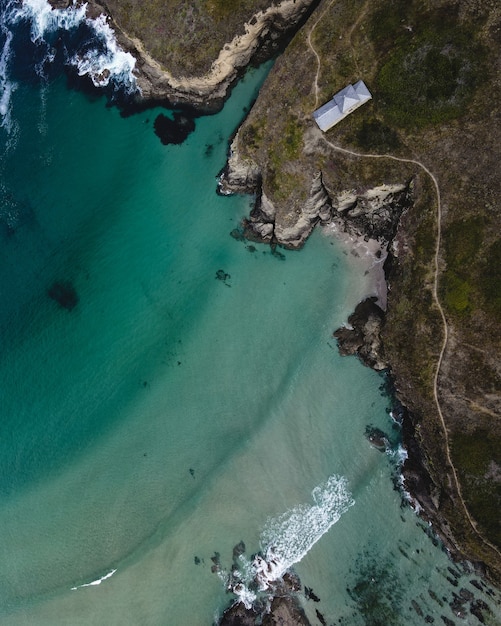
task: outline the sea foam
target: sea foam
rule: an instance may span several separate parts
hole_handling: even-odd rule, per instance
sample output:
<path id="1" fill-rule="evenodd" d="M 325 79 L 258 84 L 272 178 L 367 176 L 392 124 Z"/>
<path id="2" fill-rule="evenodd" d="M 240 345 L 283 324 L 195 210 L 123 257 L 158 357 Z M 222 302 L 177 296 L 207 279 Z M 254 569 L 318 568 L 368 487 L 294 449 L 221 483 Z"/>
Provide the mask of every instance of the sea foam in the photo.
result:
<path id="1" fill-rule="evenodd" d="M 319 540 L 340 518 L 354 503 L 348 488 L 347 480 L 342 476 L 332 475 L 323 483 L 314 488 L 312 492 L 313 505 L 300 505 L 288 511 L 279 517 L 268 520 L 261 535 L 261 543 L 264 556 L 256 565 L 257 575 L 261 588 L 265 588 L 273 581 L 279 578 L 293 565 L 301 560 Z"/>
<path id="2" fill-rule="evenodd" d="M 12 94 L 16 87 L 15 83 L 9 80 L 8 67 L 12 53 L 11 46 L 13 36 L 11 31 L 9 30 L 8 25 L 2 18 L 0 21 L 0 31 L 3 41 L 2 49 L 0 55 L 0 117 L 1 121 L 0 126 L 10 132 L 12 130 L 11 99 Z"/>
<path id="3" fill-rule="evenodd" d="M 74 67 L 80 76 L 88 75 L 95 87 L 112 86 L 130 95 L 138 91 L 134 70 L 136 61 L 132 55 L 120 48 L 116 40 L 115 33 L 108 23 L 108 19 L 104 14 L 94 19 L 87 18 L 87 4 L 78 5 L 75 3 L 66 9 L 55 9 L 45 0 L 25 0 L 21 3 L 13 0 L 8 0 L 0 9 L 0 126 L 9 132 L 13 129 L 12 116 L 12 96 L 17 84 L 11 79 L 9 68 L 13 56 L 12 49 L 13 39 L 16 35 L 16 27 L 23 22 L 29 24 L 29 33 L 32 44 L 36 47 L 38 57 L 41 51 L 43 57 L 33 64 L 35 72 L 44 79 L 44 67 L 54 61 L 57 51 L 50 43 L 59 32 L 74 33 L 81 27 L 87 27 L 90 37 L 79 40 L 78 49 L 67 49 L 64 45 L 64 62 L 67 66 Z"/>
<path id="4" fill-rule="evenodd" d="M 117 570 L 115 569 L 114 569 L 109 572 L 101 577 L 91 582 L 76 586 L 72 587 L 71 590 L 76 590 L 78 589 L 87 587 L 100 585 L 103 581 L 108 579 L 108 578 L 112 577 Z"/>
<path id="5" fill-rule="evenodd" d="M 276 518 L 270 518 L 266 523 L 260 537 L 261 551 L 250 562 L 243 554 L 239 558 L 238 568 L 234 568 L 230 574 L 222 571 L 220 575 L 225 584 L 248 609 L 257 598 L 257 592 L 266 592 L 295 564 L 301 561 L 304 557 L 319 540 L 342 516 L 355 503 L 349 490 L 346 478 L 334 474 L 323 483 L 314 488 L 312 492 L 313 504 L 298 505 Z"/>

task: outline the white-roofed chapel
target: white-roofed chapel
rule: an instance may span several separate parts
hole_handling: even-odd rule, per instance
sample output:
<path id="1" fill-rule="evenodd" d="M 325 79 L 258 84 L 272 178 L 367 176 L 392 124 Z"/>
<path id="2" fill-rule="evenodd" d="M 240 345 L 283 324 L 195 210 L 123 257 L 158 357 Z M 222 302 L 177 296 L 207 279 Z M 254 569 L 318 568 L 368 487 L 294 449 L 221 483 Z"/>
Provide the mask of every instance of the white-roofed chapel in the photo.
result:
<path id="1" fill-rule="evenodd" d="M 360 80 L 353 85 L 349 85 L 334 95 L 332 99 L 314 112 L 313 116 L 320 129 L 325 132 L 344 118 L 360 106 L 372 98 L 372 96 L 364 82 Z"/>

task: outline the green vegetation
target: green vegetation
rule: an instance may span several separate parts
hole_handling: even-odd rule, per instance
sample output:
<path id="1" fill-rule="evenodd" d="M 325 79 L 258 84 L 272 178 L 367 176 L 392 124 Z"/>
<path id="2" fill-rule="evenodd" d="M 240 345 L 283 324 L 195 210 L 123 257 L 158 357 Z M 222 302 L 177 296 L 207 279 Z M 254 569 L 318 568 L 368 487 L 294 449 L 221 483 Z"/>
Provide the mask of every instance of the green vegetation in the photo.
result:
<path id="1" fill-rule="evenodd" d="M 303 143 L 303 130 L 296 119 L 289 117 L 286 124 L 284 132 L 282 144 L 283 150 L 283 155 L 289 160 L 297 159 L 300 155 Z"/>
<path id="2" fill-rule="evenodd" d="M 400 147 L 400 140 L 397 132 L 392 128 L 382 122 L 379 119 L 373 118 L 368 120 L 364 119 L 354 135 L 351 137 L 351 141 L 364 150 L 378 152 L 392 152 Z"/>
<path id="3" fill-rule="evenodd" d="M 479 77 L 482 73 L 485 55 L 483 49 L 475 40 L 473 31 L 460 23 L 454 11 L 439 10 L 425 15 L 414 22 L 414 2 L 407 3 L 406 9 L 399 1 L 398 14 L 385 10 L 377 12 L 372 22 L 371 32 L 376 44 L 384 51 L 376 80 L 379 110 L 386 122 L 402 128 L 419 128 L 455 119 L 463 114 L 478 84 Z M 393 40 L 395 44 L 390 49 L 387 42 Z"/>
<path id="4" fill-rule="evenodd" d="M 271 4 L 268 0 L 192 0 L 188 2 L 179 0 L 107 0 L 106 7 L 115 21 L 128 35 L 139 38 L 148 52 L 161 64 L 175 75 L 181 76 L 202 74 L 208 71 L 224 45 L 243 32 L 243 24 L 251 19 L 253 15 Z"/>
<path id="5" fill-rule="evenodd" d="M 450 312 L 461 315 L 470 313 L 476 304 L 476 279 L 479 254 L 484 235 L 484 226 L 481 219 L 472 217 L 468 219 L 455 221 L 447 228 L 444 238 L 444 248 L 447 267 L 443 277 L 443 295 L 446 305 Z"/>
<path id="6" fill-rule="evenodd" d="M 478 429 L 471 433 L 455 433 L 452 444 L 452 451 L 456 466 L 461 470 L 464 495 L 471 512 L 491 541 L 499 545 L 501 541 L 501 527 L 499 523 L 499 513 L 501 509 L 501 437 L 493 435 L 489 430 Z"/>
<path id="7" fill-rule="evenodd" d="M 497 239 L 487 250 L 486 258 L 481 269 L 479 285 L 481 289 L 484 304 L 487 310 L 498 317 L 501 316 L 501 239 Z"/>

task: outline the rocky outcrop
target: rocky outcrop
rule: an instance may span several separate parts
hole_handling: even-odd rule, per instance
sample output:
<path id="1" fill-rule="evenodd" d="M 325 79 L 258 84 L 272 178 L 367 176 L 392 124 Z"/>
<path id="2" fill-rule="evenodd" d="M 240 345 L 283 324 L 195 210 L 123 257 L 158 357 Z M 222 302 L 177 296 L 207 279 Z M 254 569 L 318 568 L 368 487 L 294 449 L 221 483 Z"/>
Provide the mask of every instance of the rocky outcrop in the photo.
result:
<path id="1" fill-rule="evenodd" d="M 269 57 L 278 50 L 284 38 L 288 38 L 294 29 L 306 15 L 312 4 L 312 0 L 285 0 L 279 4 L 258 12 L 246 23 L 242 26 L 242 33 L 226 44 L 212 64 L 211 70 L 205 76 L 185 77 L 175 77 L 151 57 L 137 39 L 130 38 L 123 32 L 122 44 L 128 40 L 127 48 L 138 58 L 138 83 L 144 99 L 167 99 L 186 103 L 204 108 L 214 106 L 218 107 L 224 100 L 230 87 L 242 70 L 248 66 L 251 61 Z"/>
<path id="2" fill-rule="evenodd" d="M 348 324 L 336 330 L 334 334 L 338 341 L 339 352 L 343 355 L 357 355 L 364 364 L 378 371 L 388 368 L 388 364 L 384 357 L 382 348 L 381 329 L 384 322 L 384 312 L 376 303 L 377 297 L 370 297 L 359 303 L 348 319 Z"/>
<path id="3" fill-rule="evenodd" d="M 220 622 L 220 626 L 256 626 L 254 625 L 271 626 L 277 625 L 286 626 L 311 626 L 304 612 L 297 601 L 293 596 L 287 595 L 285 596 L 275 596 L 270 605 L 264 612 L 246 608 L 242 603 L 238 603 L 229 608 L 224 614 Z"/>
<path id="4" fill-rule="evenodd" d="M 309 14 L 316 3 L 315 0 L 284 0 L 277 4 L 271 4 L 266 9 L 256 12 L 247 23 L 241 24 L 240 32 L 230 41 L 225 44 L 213 62 L 209 72 L 201 76 L 175 75 L 148 52 L 141 40 L 124 31 L 106 6 L 106 1 L 87 0 L 87 14 L 93 18 L 103 13 L 110 17 L 110 22 L 120 46 L 132 54 L 137 60 L 135 72 L 140 93 L 140 102 L 169 102 L 176 105 L 188 105 L 207 112 L 218 110 L 224 102 L 231 86 L 242 72 L 252 62 L 261 62 L 275 54 L 285 45 L 297 28 Z M 72 4 L 72 0 L 48 0 L 54 8 L 66 8 Z"/>
<path id="5" fill-rule="evenodd" d="M 383 185 L 369 189 L 363 192 L 345 191 L 333 197 L 333 219 L 342 224 L 345 231 L 351 234 L 377 240 L 384 244 L 391 242 L 395 235 L 403 211 L 410 206 L 412 193 L 412 182 L 405 184 Z"/>
<path id="6" fill-rule="evenodd" d="M 237 150 L 239 136 L 237 132 L 230 145 L 229 154 L 226 165 L 219 176 L 218 189 L 218 193 L 225 195 L 230 195 L 235 193 L 242 194 L 260 194 L 261 190 L 262 177 L 260 169 L 255 162 L 250 159 L 242 160 Z"/>
<path id="7" fill-rule="evenodd" d="M 306 201 L 302 207 L 298 218 L 290 225 L 285 221 L 275 221 L 275 235 L 277 242 L 287 248 L 297 249 L 303 246 L 316 224 L 320 222 L 326 223 L 330 220 L 332 208 L 331 201 L 323 182 L 321 173 L 317 173 L 312 181 L 309 195 Z"/>
<path id="8" fill-rule="evenodd" d="M 219 192 L 224 194 L 239 193 L 250 193 L 256 195 L 256 201 L 249 217 L 243 221 L 243 236 L 253 241 L 272 242 L 290 249 L 297 249 L 302 247 L 316 225 L 332 223 L 336 224 L 337 230 L 358 237 L 377 240 L 383 247 L 393 240 L 401 215 L 412 203 L 412 181 L 404 184 L 383 185 L 361 191 L 347 190 L 337 193 L 328 190 L 323 179 L 322 172 L 318 172 L 313 176 L 307 200 L 295 211 L 277 205 L 263 190 L 262 173 L 259 166 L 250 158 L 243 159 L 238 150 L 239 136 L 238 132 L 231 144 L 228 160 L 219 180 Z"/>

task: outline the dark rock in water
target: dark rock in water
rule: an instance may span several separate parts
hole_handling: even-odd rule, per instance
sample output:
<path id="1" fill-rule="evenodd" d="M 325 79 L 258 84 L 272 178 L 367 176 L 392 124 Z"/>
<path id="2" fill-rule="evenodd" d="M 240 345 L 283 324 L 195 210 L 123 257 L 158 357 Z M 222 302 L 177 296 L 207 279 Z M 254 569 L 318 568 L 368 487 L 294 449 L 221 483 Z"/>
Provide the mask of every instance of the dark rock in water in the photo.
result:
<path id="1" fill-rule="evenodd" d="M 292 592 L 299 592 L 301 589 L 301 582 L 298 576 L 294 572 L 290 571 L 284 574 L 282 578 L 283 586 L 284 590 L 289 593 Z"/>
<path id="2" fill-rule="evenodd" d="M 305 586 L 305 597 L 314 601 L 315 602 L 320 602 L 320 598 L 315 594 L 311 588 Z"/>
<path id="3" fill-rule="evenodd" d="M 473 615 L 483 624 L 485 623 L 485 618 L 483 612 L 491 613 L 487 604 L 481 599 L 478 599 L 471 602 L 470 609 L 470 613 Z"/>
<path id="4" fill-rule="evenodd" d="M 231 237 L 232 237 L 238 241 L 244 241 L 246 240 L 243 232 L 241 229 L 235 228 L 230 233 Z"/>
<path id="5" fill-rule="evenodd" d="M 206 157 L 210 157 L 212 154 L 214 149 L 214 145 L 212 144 L 207 144 L 204 153 Z"/>
<path id="6" fill-rule="evenodd" d="M 196 557 L 195 555 L 194 560 L 195 565 L 199 565 L 201 562 L 200 558 L 197 555 Z"/>
<path id="7" fill-rule="evenodd" d="M 472 592 L 464 588 L 461 588 L 459 594 L 463 600 L 470 601 L 474 600 L 474 596 Z"/>
<path id="8" fill-rule="evenodd" d="M 369 297 L 357 305 L 353 314 L 349 316 L 348 323 L 351 327 L 342 327 L 333 332 L 338 341 L 339 350 L 342 355 L 357 355 L 365 365 L 377 370 L 385 369 L 388 365 L 382 354 L 382 344 L 380 334 L 384 319 L 384 312 L 376 303 L 377 297 Z"/>
<path id="9" fill-rule="evenodd" d="M 448 626 L 456 626 L 454 621 L 445 616 L 441 615 L 441 618 L 445 625 Z"/>
<path id="10" fill-rule="evenodd" d="M 186 139 L 195 129 L 195 121 L 193 117 L 185 113 L 174 112 L 172 119 L 163 114 L 159 114 L 154 121 L 154 129 L 155 133 L 160 139 L 163 145 L 174 144 L 182 144 Z"/>
<path id="11" fill-rule="evenodd" d="M 227 273 L 223 270 L 221 269 L 216 272 L 216 279 L 225 282 L 232 277 Z"/>
<path id="12" fill-rule="evenodd" d="M 467 617 L 467 612 L 465 608 L 465 605 L 467 601 L 459 597 L 458 595 L 454 594 L 452 603 L 450 601 L 450 607 L 454 615 L 463 619 Z"/>
<path id="13" fill-rule="evenodd" d="M 79 299 L 78 295 L 73 285 L 68 281 L 55 281 L 49 288 L 47 291 L 48 296 L 59 304 L 63 308 L 69 311 L 73 310 L 78 303 Z"/>
<path id="14" fill-rule="evenodd" d="M 421 608 L 415 599 L 411 599 L 411 604 L 415 612 L 421 617 L 423 617 L 423 612 Z"/>
<path id="15" fill-rule="evenodd" d="M 241 541 L 233 547 L 233 559 L 235 559 L 244 554 L 246 549 L 245 544 L 243 541 Z"/>
<path id="16" fill-rule="evenodd" d="M 386 451 L 389 447 L 389 441 L 385 433 L 381 430 L 377 428 L 367 424 L 365 431 L 365 435 L 368 440 L 372 446 L 381 451 Z"/>
<path id="17" fill-rule="evenodd" d="M 323 615 L 316 609 L 316 614 L 317 618 L 322 625 L 323 626 L 327 626 L 327 624 L 325 619 Z"/>
<path id="18" fill-rule="evenodd" d="M 296 599 L 290 596 L 283 597 L 275 597 L 272 602 L 270 612 L 264 616 L 262 622 L 263 626 L 274 626 L 278 625 L 289 626 L 310 626 L 310 623 L 306 617 L 305 613 L 299 605 Z"/>
<path id="19" fill-rule="evenodd" d="M 251 609 L 246 609 L 242 603 L 237 603 L 225 611 L 219 623 L 222 626 L 254 626 L 257 622 L 258 614 Z"/>

